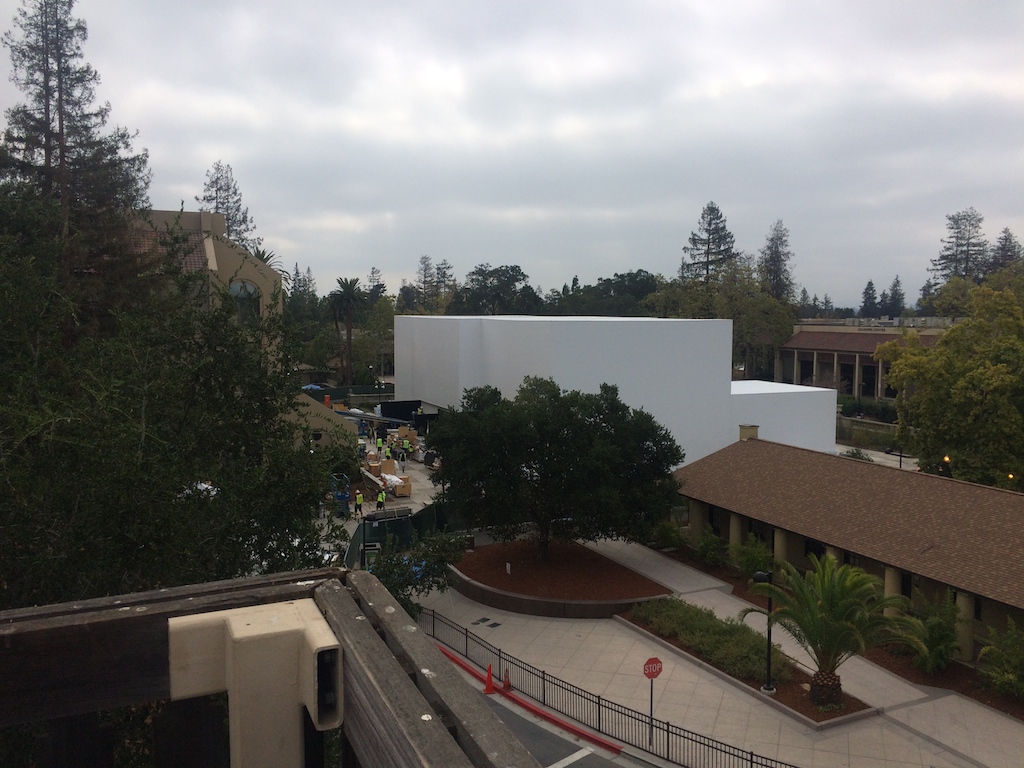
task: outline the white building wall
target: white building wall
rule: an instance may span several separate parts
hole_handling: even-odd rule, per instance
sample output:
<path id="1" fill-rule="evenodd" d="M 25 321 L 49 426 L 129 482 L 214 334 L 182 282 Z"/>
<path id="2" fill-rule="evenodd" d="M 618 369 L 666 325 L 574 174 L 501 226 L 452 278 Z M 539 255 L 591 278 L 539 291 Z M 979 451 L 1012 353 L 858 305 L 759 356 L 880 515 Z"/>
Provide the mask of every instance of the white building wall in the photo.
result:
<path id="1" fill-rule="evenodd" d="M 823 444 L 823 425 L 786 430 L 773 414 L 760 415 L 759 408 L 796 408 L 796 421 L 803 420 L 797 395 L 788 400 L 758 399 L 753 392 L 738 405 L 730 387 L 732 328 L 729 320 L 512 316 L 477 317 L 396 316 L 395 325 L 396 400 L 419 400 L 441 408 L 459 405 L 464 389 L 485 385 L 497 386 L 507 398 L 514 397 L 525 376 L 552 378 L 563 389 L 596 393 L 603 382 L 618 386 L 621 399 L 629 406 L 646 410 L 673 434 L 690 463 L 738 440 L 738 423 L 763 423 L 762 437 L 811 448 Z M 830 390 L 812 390 L 831 393 L 832 445 L 827 450 L 834 450 L 835 392 Z M 793 436 L 793 440 L 772 437 L 771 434 Z"/>
<path id="2" fill-rule="evenodd" d="M 759 427 L 758 438 L 829 453 L 835 453 L 837 390 L 760 381 L 733 381 L 731 387 L 731 419 L 733 424 L 753 424 Z"/>

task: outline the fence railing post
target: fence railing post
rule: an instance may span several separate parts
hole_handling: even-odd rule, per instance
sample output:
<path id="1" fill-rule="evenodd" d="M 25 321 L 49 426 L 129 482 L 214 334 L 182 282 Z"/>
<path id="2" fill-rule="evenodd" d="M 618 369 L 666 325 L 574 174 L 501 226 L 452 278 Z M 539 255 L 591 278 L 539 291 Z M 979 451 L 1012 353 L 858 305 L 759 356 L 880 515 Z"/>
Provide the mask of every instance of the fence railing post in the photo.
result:
<path id="1" fill-rule="evenodd" d="M 546 706 L 546 688 L 547 680 L 546 671 L 542 669 L 541 674 L 541 702 L 542 706 Z"/>

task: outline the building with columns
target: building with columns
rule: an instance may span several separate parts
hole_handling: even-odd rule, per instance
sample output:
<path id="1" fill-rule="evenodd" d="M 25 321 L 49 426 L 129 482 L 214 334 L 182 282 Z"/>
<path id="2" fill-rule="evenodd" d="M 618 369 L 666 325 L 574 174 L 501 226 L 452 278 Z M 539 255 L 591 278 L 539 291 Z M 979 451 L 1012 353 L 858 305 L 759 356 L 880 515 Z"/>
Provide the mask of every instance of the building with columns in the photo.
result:
<path id="1" fill-rule="evenodd" d="M 989 627 L 1005 632 L 1007 616 L 1024 627 L 1024 560 L 1020 556 L 1020 542 L 1024 540 L 1024 494 L 894 468 L 757 439 L 757 427 L 741 427 L 739 441 L 676 471 L 681 495 L 688 500 L 691 536 L 695 544 L 707 524 L 731 544 L 740 544 L 751 532 L 772 547 L 776 561 L 788 561 L 798 568 L 808 568 L 808 555 L 832 554 L 839 561 L 859 566 L 883 579 L 885 593 L 933 599 L 952 589 L 963 621 L 958 630 L 961 658 L 973 660 Z"/>
<path id="2" fill-rule="evenodd" d="M 852 318 L 838 321 L 814 320 L 795 325 L 793 336 L 777 351 L 775 365 L 775 382 L 809 385 L 833 388 L 840 394 L 853 395 L 858 399 L 878 399 L 895 396 L 895 392 L 888 387 L 885 380 L 886 368 L 872 357 L 878 345 L 899 338 L 905 332 L 916 332 L 924 346 L 931 347 L 951 323 L 951 318 L 897 318 L 890 320 Z"/>

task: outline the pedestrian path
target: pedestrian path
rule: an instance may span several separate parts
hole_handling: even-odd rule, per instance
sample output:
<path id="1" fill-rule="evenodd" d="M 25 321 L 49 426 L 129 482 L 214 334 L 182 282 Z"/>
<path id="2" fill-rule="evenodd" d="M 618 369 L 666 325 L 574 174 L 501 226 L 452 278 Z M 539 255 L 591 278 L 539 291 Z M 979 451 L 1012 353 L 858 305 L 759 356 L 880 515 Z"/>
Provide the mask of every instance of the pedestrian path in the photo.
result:
<path id="1" fill-rule="evenodd" d="M 840 667 L 844 689 L 872 706 L 885 708 L 883 714 L 821 731 L 814 730 L 681 657 L 667 654 L 662 646 L 614 620 L 578 620 L 527 616 L 487 607 L 450 591 L 429 596 L 422 602 L 510 654 L 586 690 L 642 712 L 649 709 L 650 684 L 641 671 L 646 660 L 657 654 L 665 666 L 654 687 L 654 717 L 759 754 L 809 768 L 909 768 L 977 766 L 1016 768 L 1024 764 L 1024 723 L 954 693 L 912 684 L 858 657 Z M 682 599 L 710 608 L 723 618 L 737 615 L 748 604 L 730 595 L 728 585 L 641 545 L 607 541 L 588 546 L 666 586 Z M 773 630 L 773 636 L 797 661 L 809 662 L 802 649 L 781 630 Z M 763 630 L 765 618 L 754 614 L 747 621 Z"/>

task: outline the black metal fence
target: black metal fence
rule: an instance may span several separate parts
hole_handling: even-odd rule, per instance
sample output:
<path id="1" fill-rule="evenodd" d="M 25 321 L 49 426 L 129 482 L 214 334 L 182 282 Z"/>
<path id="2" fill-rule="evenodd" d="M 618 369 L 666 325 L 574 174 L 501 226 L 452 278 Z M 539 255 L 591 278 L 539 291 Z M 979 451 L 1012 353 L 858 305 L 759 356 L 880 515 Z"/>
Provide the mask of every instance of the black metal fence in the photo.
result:
<path id="1" fill-rule="evenodd" d="M 424 609 L 418 620 L 420 628 L 427 634 L 484 669 L 490 664 L 500 686 L 506 670 L 513 689 L 528 696 L 544 706 L 569 717 L 600 733 L 678 764 L 692 768 L 707 766 L 715 768 L 797 768 L 791 764 L 746 751 L 687 730 L 608 700 L 550 675 L 502 651 L 463 627 L 430 609 Z"/>

